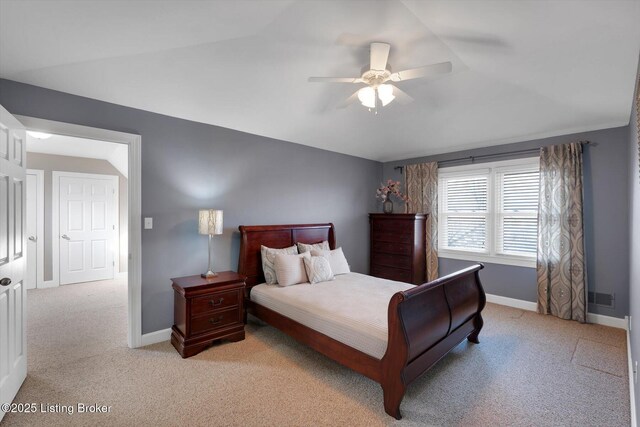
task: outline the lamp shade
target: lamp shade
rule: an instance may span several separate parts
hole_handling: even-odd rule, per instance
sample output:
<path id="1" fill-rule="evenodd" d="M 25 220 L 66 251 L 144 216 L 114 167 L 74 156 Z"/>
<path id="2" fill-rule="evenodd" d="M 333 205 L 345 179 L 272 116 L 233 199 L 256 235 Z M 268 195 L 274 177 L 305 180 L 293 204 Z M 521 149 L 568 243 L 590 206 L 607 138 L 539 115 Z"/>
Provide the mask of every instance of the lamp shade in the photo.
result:
<path id="1" fill-rule="evenodd" d="M 199 234 L 208 235 L 219 235 L 223 234 L 223 210 L 207 209 L 203 209 L 199 211 Z"/>

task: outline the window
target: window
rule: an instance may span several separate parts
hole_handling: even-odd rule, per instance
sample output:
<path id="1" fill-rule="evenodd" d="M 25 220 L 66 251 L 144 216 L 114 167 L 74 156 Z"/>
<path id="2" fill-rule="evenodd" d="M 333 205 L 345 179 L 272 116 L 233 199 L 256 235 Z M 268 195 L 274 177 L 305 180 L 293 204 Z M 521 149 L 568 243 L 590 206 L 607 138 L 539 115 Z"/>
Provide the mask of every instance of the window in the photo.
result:
<path id="1" fill-rule="evenodd" d="M 439 170 L 439 257 L 450 258 L 535 267 L 537 247 L 537 219 L 539 188 L 539 160 L 535 158 L 444 168 Z"/>

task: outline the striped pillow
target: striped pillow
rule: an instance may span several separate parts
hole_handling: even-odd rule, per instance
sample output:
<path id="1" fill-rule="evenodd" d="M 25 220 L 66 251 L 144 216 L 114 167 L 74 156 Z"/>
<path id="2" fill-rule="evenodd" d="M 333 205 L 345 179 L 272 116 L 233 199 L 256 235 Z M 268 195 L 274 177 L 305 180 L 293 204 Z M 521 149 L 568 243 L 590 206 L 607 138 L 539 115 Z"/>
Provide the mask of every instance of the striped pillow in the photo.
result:
<path id="1" fill-rule="evenodd" d="M 277 284 L 280 286 L 288 286 L 308 282 L 308 279 L 304 265 L 303 258 L 309 258 L 311 253 L 307 252 L 306 253 L 295 255 L 291 255 L 278 253 L 275 257 L 275 269 L 277 280 Z"/>
<path id="2" fill-rule="evenodd" d="M 268 248 L 268 247 L 261 245 L 262 266 L 266 284 L 277 284 L 277 278 L 274 267 L 274 263 L 276 254 L 298 254 L 298 250 L 296 245 L 287 248 L 279 249 Z"/>

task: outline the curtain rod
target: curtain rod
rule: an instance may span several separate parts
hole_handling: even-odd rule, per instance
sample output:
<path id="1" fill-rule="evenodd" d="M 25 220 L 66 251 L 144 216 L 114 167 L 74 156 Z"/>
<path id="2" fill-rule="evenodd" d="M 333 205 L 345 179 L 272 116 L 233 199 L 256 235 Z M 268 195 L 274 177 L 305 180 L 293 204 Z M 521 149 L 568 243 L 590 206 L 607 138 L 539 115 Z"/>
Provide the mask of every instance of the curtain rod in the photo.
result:
<path id="1" fill-rule="evenodd" d="M 501 157 L 510 156 L 518 154 L 534 154 L 539 153 L 541 147 L 536 148 L 519 150 L 500 153 L 479 155 L 475 156 L 469 156 L 452 159 L 442 160 L 437 162 L 439 166 L 445 164 L 466 161 L 474 162 L 478 159 Z M 589 141 L 578 141 L 583 145 L 591 145 L 595 146 L 596 144 Z M 400 169 L 400 173 L 402 174 L 405 166 L 395 166 L 394 170 Z"/>

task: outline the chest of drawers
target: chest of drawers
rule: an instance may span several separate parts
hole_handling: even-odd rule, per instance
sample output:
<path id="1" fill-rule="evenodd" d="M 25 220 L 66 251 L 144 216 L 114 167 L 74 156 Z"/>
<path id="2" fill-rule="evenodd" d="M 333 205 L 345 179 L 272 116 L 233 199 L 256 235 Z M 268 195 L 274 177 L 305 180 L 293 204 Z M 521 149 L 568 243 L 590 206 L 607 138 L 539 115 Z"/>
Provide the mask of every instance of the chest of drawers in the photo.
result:
<path id="1" fill-rule="evenodd" d="M 216 277 L 208 279 L 197 275 L 172 279 L 172 286 L 174 290 L 174 324 L 172 328 L 171 343 L 183 358 L 193 356 L 209 346 L 215 341 L 223 339 L 231 341 L 238 341 L 244 339 L 245 335 L 244 328 L 243 299 L 245 284 L 245 277 L 234 272 L 228 271 L 219 273 Z"/>
<path id="2" fill-rule="evenodd" d="M 370 227 L 370 275 L 383 278 L 410 283 L 417 285 L 425 282 L 426 275 L 425 244 L 425 237 L 426 215 L 420 214 L 381 214 L 373 213 L 369 215 Z"/>

